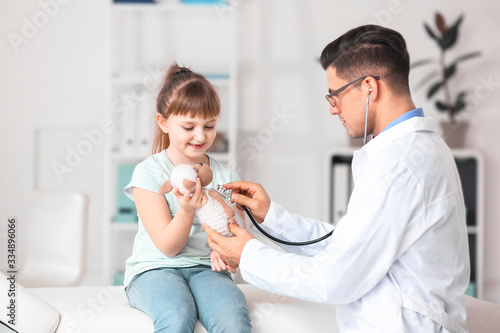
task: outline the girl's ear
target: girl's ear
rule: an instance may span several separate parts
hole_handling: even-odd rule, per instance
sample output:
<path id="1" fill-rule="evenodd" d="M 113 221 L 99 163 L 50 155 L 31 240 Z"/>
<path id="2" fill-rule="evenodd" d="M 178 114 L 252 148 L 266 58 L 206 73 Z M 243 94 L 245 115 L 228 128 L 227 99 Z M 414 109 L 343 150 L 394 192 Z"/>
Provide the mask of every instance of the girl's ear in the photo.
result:
<path id="1" fill-rule="evenodd" d="M 159 113 L 157 113 L 156 118 L 158 124 L 160 128 L 164 133 L 168 133 L 168 130 L 167 119 L 166 119 Z"/>

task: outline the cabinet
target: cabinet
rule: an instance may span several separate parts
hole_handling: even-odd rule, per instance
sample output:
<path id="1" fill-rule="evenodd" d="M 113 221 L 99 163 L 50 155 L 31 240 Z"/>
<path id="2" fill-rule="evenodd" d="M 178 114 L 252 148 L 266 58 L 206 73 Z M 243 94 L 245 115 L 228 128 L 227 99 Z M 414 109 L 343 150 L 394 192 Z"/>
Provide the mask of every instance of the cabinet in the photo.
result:
<path id="1" fill-rule="evenodd" d="M 109 106 L 106 119 L 109 130 L 106 141 L 104 189 L 105 207 L 103 222 L 103 284 L 120 282 L 126 259 L 130 256 L 137 227 L 137 220 L 134 203 L 124 196 L 121 190 L 129 181 L 134 166 L 151 154 L 156 112 L 155 99 L 160 83 L 167 68 L 174 61 L 204 75 L 214 84 L 221 98 L 221 114 L 218 124 L 218 136 L 211 155 L 219 161 L 234 165 L 236 160 L 237 114 L 236 8 L 220 5 L 185 4 L 173 1 L 146 4 L 130 3 L 110 3 L 109 96 Z"/>
<path id="2" fill-rule="evenodd" d="M 469 243 L 469 249 L 471 265 L 471 282 L 467 294 L 475 297 L 482 298 L 483 292 L 483 198 L 483 189 L 484 179 L 483 160 L 481 154 L 474 150 L 452 150 L 460 177 L 463 189 L 465 205 L 466 205 L 466 219 Z M 327 175 L 328 183 L 326 196 L 327 200 L 325 215 L 328 221 L 335 224 L 345 215 L 348 201 L 354 185 L 353 185 L 351 165 L 353 153 L 353 149 L 341 149 L 330 152 L 327 156 Z"/>

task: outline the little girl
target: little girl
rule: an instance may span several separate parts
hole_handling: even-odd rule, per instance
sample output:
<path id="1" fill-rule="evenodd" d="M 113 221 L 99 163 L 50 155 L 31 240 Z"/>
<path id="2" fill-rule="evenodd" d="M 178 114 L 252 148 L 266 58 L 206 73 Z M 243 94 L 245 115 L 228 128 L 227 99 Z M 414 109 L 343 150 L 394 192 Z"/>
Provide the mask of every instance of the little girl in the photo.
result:
<path id="1" fill-rule="evenodd" d="M 180 164 L 208 163 L 214 173 L 213 184 L 223 184 L 240 179 L 234 171 L 205 154 L 215 139 L 217 122 L 220 112 L 220 100 L 214 88 L 205 77 L 174 63 L 167 71 L 157 98 L 157 125 L 153 146 L 153 155 L 136 166 L 131 181 L 124 190 L 127 196 L 134 201 L 139 215 L 138 230 L 134 243 L 132 256 L 127 260 L 124 283 L 130 305 L 148 314 L 154 322 L 155 332 L 193 332 L 197 317 L 209 332 L 251 332 L 251 325 L 245 297 L 232 280 L 228 271 L 235 269 L 225 264 L 218 253 L 210 250 L 206 234 L 195 213 L 196 209 L 202 206 L 204 200 L 199 179 L 194 193 L 182 195 L 176 190 L 163 196 L 159 194 L 160 186 L 168 179 L 174 167 Z"/>

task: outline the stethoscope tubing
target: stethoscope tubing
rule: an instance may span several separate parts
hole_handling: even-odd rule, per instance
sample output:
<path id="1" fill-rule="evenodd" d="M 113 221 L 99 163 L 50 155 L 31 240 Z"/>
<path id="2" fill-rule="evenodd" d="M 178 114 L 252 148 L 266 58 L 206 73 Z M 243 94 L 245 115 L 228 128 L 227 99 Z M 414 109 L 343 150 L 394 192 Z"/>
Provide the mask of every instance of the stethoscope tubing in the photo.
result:
<path id="1" fill-rule="evenodd" d="M 269 234 L 261 228 L 254 218 L 250 211 L 246 206 L 242 205 L 240 206 L 243 208 L 247 215 L 250 219 L 255 227 L 265 236 L 275 242 L 286 245 L 295 246 L 302 246 L 314 244 L 324 240 L 332 235 L 334 230 L 331 231 L 323 236 L 313 240 L 301 242 L 292 242 L 279 239 Z"/>

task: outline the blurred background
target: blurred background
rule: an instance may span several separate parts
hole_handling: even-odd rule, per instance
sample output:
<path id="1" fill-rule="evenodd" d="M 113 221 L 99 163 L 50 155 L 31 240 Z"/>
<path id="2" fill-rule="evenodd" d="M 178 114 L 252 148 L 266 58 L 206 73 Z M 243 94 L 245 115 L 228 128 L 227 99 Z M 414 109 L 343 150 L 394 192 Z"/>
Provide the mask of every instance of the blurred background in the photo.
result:
<path id="1" fill-rule="evenodd" d="M 500 65 L 498 55 L 500 51 L 500 5 L 490 0 L 465 1 L 425 0 L 421 1 L 385 0 L 340 1 L 334 0 L 230 0 L 223 3 L 188 4 L 168 0 L 152 4 L 128 4 L 99 0 L 1 0 L 0 6 L 0 102 L 2 133 L 0 144 L 1 165 L 0 222 L 1 270 L 6 271 L 8 218 L 17 219 L 18 263 L 21 267 L 31 222 L 30 208 L 33 190 L 79 191 L 88 195 L 85 268 L 81 285 L 117 284 L 124 261 L 130 253 L 136 227 L 133 203 L 124 200 L 119 191 L 127 182 L 134 165 L 150 154 L 154 114 L 154 97 L 165 68 L 174 60 L 206 75 L 218 88 L 223 100 L 219 142 L 214 153 L 216 157 L 231 164 L 243 179 L 263 183 L 273 199 L 296 213 L 322 220 L 332 220 L 331 197 L 332 156 L 338 153 L 348 155 L 354 150 L 338 118 L 328 114 L 326 76 L 318 61 L 320 53 L 327 44 L 351 28 L 365 24 L 377 24 L 397 30 L 405 37 L 412 61 L 431 59 L 412 70 L 410 77 L 414 101 L 429 116 L 442 120 L 449 119 L 434 103 L 445 93 L 441 90 L 428 99 L 429 88 L 440 76 L 440 48 L 424 27 L 425 22 L 438 36 L 443 27 L 457 27 L 458 33 L 454 46 L 446 50 L 445 62 L 457 65 L 450 75 L 449 88 L 454 95 L 464 90 L 465 105 L 455 118 L 469 125 L 463 147 L 456 150 L 457 158 L 473 159 L 474 167 L 464 169 L 464 177 L 473 177 L 475 224 L 469 229 L 474 239 L 476 279 L 481 286 L 481 297 L 500 304 L 500 204 L 500 151 L 496 144 L 495 131 L 500 121 Z M 53 228 L 38 235 L 58 247 Z M 436 12 L 442 14 L 441 28 L 435 21 Z M 346 202 L 348 193 L 335 199 Z"/>

